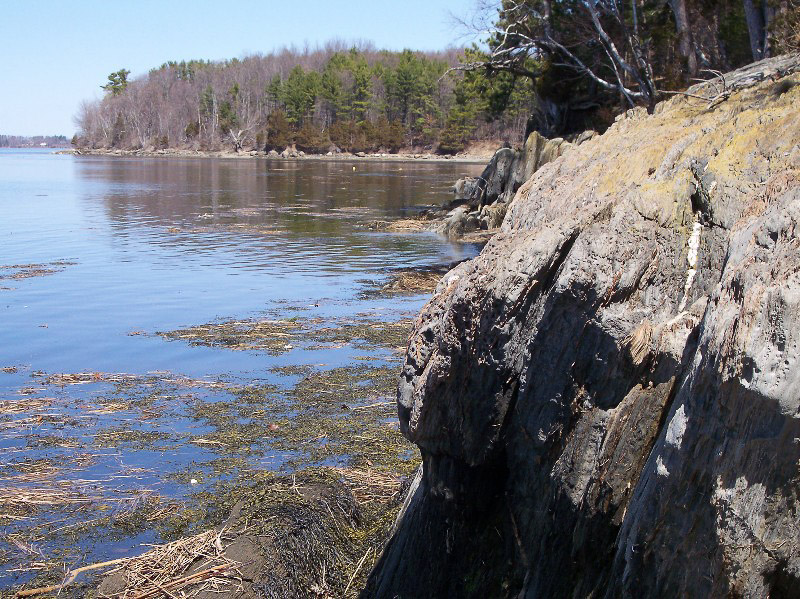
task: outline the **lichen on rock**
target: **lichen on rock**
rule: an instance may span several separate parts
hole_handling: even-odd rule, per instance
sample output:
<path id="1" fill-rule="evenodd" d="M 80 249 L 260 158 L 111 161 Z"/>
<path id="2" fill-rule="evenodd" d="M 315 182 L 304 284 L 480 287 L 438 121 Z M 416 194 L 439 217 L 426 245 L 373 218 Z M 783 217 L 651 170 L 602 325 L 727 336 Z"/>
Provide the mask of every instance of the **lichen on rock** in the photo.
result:
<path id="1" fill-rule="evenodd" d="M 800 517 L 797 513 L 800 413 L 800 85 L 772 94 L 773 85 L 800 80 L 800 56 L 787 56 L 760 62 L 726 76 L 726 92 L 709 103 L 681 95 L 660 104 L 652 116 L 631 110 L 601 136 L 593 137 L 538 169 L 517 191 L 499 231 L 476 259 L 460 264 L 444 277 L 416 321 L 398 386 L 400 430 L 422 450 L 423 473 L 363 594 L 367 597 L 790 597 L 800 590 Z M 690 90 L 695 97 L 705 93 L 701 85 Z"/>

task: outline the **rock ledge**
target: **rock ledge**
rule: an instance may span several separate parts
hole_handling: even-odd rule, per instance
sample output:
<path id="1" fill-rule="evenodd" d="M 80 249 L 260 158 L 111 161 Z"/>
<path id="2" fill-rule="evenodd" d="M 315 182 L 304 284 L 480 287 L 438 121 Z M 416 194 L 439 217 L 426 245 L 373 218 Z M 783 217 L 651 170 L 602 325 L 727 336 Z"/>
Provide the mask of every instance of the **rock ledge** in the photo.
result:
<path id="1" fill-rule="evenodd" d="M 716 100 L 676 97 L 659 105 L 654 116 L 631 110 L 603 135 L 589 140 L 543 166 L 517 191 L 498 233 L 477 258 L 448 272 L 419 316 L 408 349 L 398 391 L 401 430 L 422 449 L 424 471 L 363 596 L 370 597 L 797 597 L 800 592 L 800 473 L 800 58 L 790 56 L 764 61 L 728 76 L 724 95 L 711 83 L 692 91 Z"/>

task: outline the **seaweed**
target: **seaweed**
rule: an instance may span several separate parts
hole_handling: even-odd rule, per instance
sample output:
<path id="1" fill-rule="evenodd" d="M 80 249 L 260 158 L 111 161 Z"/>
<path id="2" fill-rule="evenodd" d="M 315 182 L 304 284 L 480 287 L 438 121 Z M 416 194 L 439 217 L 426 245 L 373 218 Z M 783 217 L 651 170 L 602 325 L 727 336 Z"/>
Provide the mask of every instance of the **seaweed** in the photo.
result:
<path id="1" fill-rule="evenodd" d="M 214 347 L 240 351 L 263 351 L 271 355 L 281 355 L 299 347 L 315 349 L 321 345 L 351 344 L 359 348 L 386 347 L 395 348 L 405 346 L 411 327 L 411 320 L 392 322 L 364 318 L 359 320 L 343 319 L 331 322 L 329 326 L 321 327 L 319 319 L 305 319 L 296 318 L 280 320 L 265 319 L 241 320 L 227 320 L 170 331 L 160 331 L 155 334 L 165 339 L 185 341 L 194 346 Z"/>
<path id="2" fill-rule="evenodd" d="M 75 265 L 75 262 L 59 260 L 47 263 L 34 263 L 22 264 L 0 265 L 0 279 L 6 279 L 17 280 L 50 275 L 64 270 L 68 266 Z"/>
<path id="3" fill-rule="evenodd" d="M 296 365 L 270 367 L 264 380 L 247 377 L 190 378 L 167 371 L 134 374 L 121 372 L 31 373 L 32 384 L 19 388 L 18 396 L 0 401 L 0 435 L 20 445 L 0 471 L 7 497 L 28 497 L 28 502 L 7 500 L 0 511 L 10 533 L 0 544 L 0 559 L 9 563 L 5 580 L 19 587 L 61 585 L 71 567 L 97 556 L 90 548 L 139 536 L 171 543 L 229 523 L 221 541 L 232 562 L 243 564 L 234 554 L 248 543 L 259 550 L 245 561 L 261 564 L 265 576 L 252 575 L 251 592 L 265 596 L 354 596 L 375 560 L 399 507 L 401 489 L 419 462 L 418 452 L 398 431 L 394 394 L 398 367 L 386 361 L 385 351 L 404 347 L 411 321 L 384 322 L 367 313 L 350 318 L 229 321 L 220 331 L 203 324 L 168 338 L 225 349 L 284 352 L 286 343 L 298 348 L 337 347 L 378 349 L 377 356 L 362 356 L 344 367 Z M 115 464 L 116 457 L 169 449 L 191 458 L 154 471 Z M 88 571 L 59 592 L 61 597 L 96 596 L 99 569 Z M 182 574 L 173 571 L 166 579 L 170 584 L 212 565 L 200 558 Z M 185 588 L 203 598 L 202 584 Z M 159 481 L 167 484 L 167 496 L 155 491 Z M 94 469 L 104 474 L 83 474 Z"/>

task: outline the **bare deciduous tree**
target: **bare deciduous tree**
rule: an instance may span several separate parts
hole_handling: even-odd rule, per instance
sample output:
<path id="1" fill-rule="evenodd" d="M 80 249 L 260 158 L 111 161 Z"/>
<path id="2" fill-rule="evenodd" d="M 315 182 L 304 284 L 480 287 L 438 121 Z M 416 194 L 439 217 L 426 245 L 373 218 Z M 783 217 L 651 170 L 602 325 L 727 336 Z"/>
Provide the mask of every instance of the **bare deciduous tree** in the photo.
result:
<path id="1" fill-rule="evenodd" d="M 618 0 L 580 0 L 570 3 L 572 26 L 569 36 L 560 34 L 553 25 L 553 5 L 551 0 L 532 1 L 520 0 L 504 0 L 497 9 L 500 18 L 487 30 L 490 40 L 490 50 L 487 60 L 463 64 L 455 68 L 461 70 L 499 70 L 534 78 L 540 75 L 540 70 L 531 67 L 531 58 L 536 62 L 551 60 L 573 69 L 603 89 L 620 93 L 632 105 L 638 101 L 652 108 L 657 98 L 653 70 L 641 41 L 635 0 L 633 3 L 633 20 L 629 23 Z M 606 60 L 592 64 L 583 56 L 581 49 L 601 50 Z M 613 25 L 615 36 L 607 32 Z M 601 69 L 608 71 L 613 77 L 606 76 Z M 584 54 L 597 54 L 593 51 Z"/>

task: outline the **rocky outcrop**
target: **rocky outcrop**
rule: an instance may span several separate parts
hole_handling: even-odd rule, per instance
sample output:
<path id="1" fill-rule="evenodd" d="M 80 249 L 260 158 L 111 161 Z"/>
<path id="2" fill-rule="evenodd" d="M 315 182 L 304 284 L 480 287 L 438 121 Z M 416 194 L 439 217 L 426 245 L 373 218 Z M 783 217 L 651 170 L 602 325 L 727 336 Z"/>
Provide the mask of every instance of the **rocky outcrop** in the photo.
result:
<path id="1" fill-rule="evenodd" d="M 506 214 L 507 206 L 520 186 L 531 177 L 534 172 L 564 153 L 570 148 L 593 137 L 594 132 L 588 131 L 576 138 L 575 144 L 568 142 L 561 138 L 548 139 L 535 132 L 531 133 L 522 148 L 517 150 L 507 147 L 497 150 L 479 178 L 470 177 L 459 179 L 453 187 L 454 199 L 446 205 L 449 211 L 444 214 L 442 222 L 436 230 L 449 238 L 458 239 L 474 231 L 498 229 Z"/>
<path id="2" fill-rule="evenodd" d="M 415 324 L 398 388 L 400 429 L 421 448 L 424 469 L 363 596 L 370 597 L 797 597 L 800 592 L 800 157 L 800 59 L 794 55 L 759 63 L 712 83 L 658 105 L 654 115 L 630 110 L 603 135 L 589 140 L 538 169 L 511 201 L 502 227 L 476 259 L 459 265 L 445 276 Z"/>
<path id="3" fill-rule="evenodd" d="M 561 138 L 548 139 L 533 131 L 529 136 L 522 148 L 518 150 L 507 147 L 498 149 L 479 178 L 463 178 L 454 185 L 455 204 L 465 204 L 476 210 L 496 202 L 509 203 L 521 185 L 531 177 L 533 173 L 565 152 L 573 145 Z M 581 142 L 586 138 L 580 137 Z"/>

